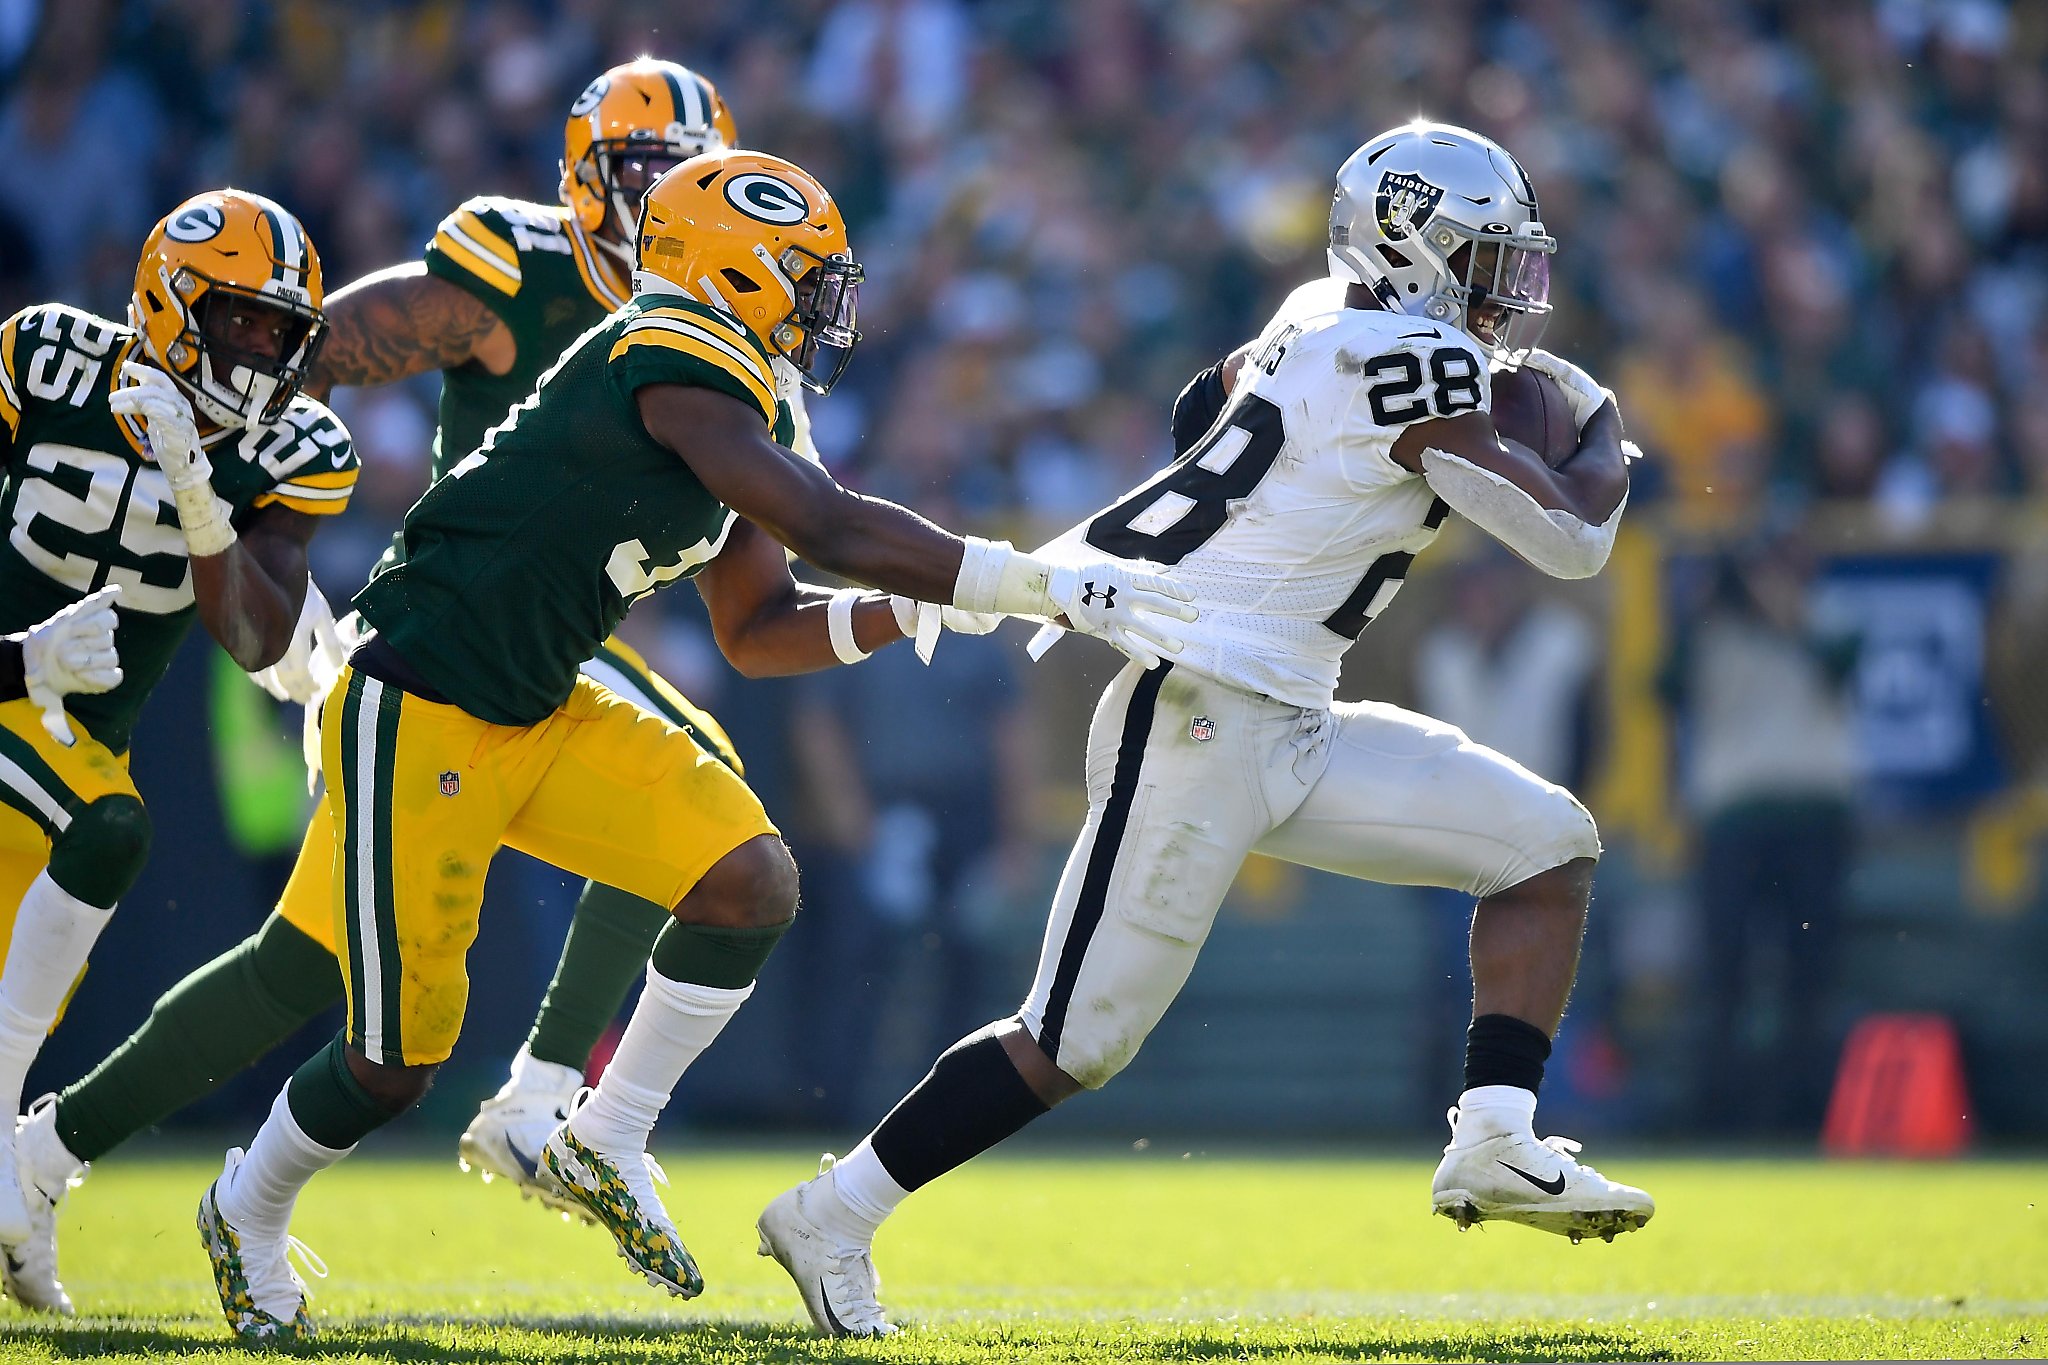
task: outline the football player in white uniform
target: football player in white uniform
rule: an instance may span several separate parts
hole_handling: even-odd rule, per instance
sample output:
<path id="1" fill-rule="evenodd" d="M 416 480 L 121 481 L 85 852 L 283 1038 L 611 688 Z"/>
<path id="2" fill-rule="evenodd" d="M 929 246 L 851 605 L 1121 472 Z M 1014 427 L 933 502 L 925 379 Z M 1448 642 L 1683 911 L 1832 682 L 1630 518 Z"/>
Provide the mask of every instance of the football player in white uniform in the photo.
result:
<path id="1" fill-rule="evenodd" d="M 1470 936 L 1475 998 L 1463 1092 L 1450 1115 L 1454 1137 L 1435 1176 L 1434 1207 L 1460 1224 L 1502 1218 L 1578 1238 L 1642 1227 L 1652 1200 L 1574 1160 L 1575 1143 L 1533 1135 L 1535 1096 L 1574 975 L 1599 842 L 1593 819 L 1574 796 L 1445 724 L 1383 703 L 1332 704 L 1342 654 L 1396 592 L 1410 563 L 1454 509 L 1553 576 L 1588 577 L 1605 563 L 1629 483 L 1621 422 L 1612 398 L 1578 368 L 1532 346 L 1546 315 L 1551 252 L 1528 177 L 1506 150 L 1464 129 L 1418 122 L 1367 142 L 1340 169 L 1330 231 L 1331 278 L 1298 288 L 1251 346 L 1193 382 L 1176 407 L 1176 435 L 1201 434 L 1171 466 L 1043 552 L 1105 552 L 1158 565 L 1192 593 L 1202 615 L 1168 664 L 1126 667 L 1099 701 L 1088 745 L 1089 813 L 1056 895 L 1036 978 L 1019 1014 L 960 1041 L 851 1154 L 774 1200 L 760 1217 L 761 1249 L 790 1271 L 817 1326 L 836 1335 L 887 1333 L 869 1248 L 878 1225 L 908 1193 L 992 1146 L 1080 1089 L 1100 1087 L 1128 1064 L 1183 984 L 1242 861 L 1252 851 L 1366 880 L 1462 889 L 1477 899 Z M 1491 366 L 1529 365 L 1559 381 L 1580 427 L 1579 448 L 1553 470 L 1538 453 L 1497 436 L 1490 413 Z"/>

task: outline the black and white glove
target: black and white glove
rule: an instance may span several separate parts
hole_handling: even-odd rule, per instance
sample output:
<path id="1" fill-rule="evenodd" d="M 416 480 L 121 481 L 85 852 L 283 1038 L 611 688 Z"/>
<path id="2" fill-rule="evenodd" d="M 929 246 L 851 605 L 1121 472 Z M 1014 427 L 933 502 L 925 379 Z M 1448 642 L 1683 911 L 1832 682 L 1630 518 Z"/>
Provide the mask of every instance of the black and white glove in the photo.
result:
<path id="1" fill-rule="evenodd" d="M 105 587 L 59 611 L 49 619 L 12 638 L 21 641 L 26 695 L 40 709 L 42 726 L 58 742 L 70 748 L 76 741 L 62 704 L 66 695 L 106 693 L 121 684 L 123 677 L 115 641 L 119 585 Z"/>
<path id="2" fill-rule="evenodd" d="M 196 558 L 224 553 L 237 539 L 229 520 L 232 509 L 215 495 L 211 482 L 211 468 L 200 442 L 189 401 L 171 376 L 153 367 L 132 361 L 122 364 L 122 384 L 107 400 L 110 411 L 139 418 L 146 427 L 150 455 L 171 486 L 189 553 Z"/>
<path id="3" fill-rule="evenodd" d="M 1172 631 L 1172 622 L 1191 622 L 1198 616 L 1187 589 L 1167 578 L 1119 560 L 1103 559 L 1072 565 L 1051 563 L 1017 551 L 1010 544 L 968 537 L 952 605 L 965 611 L 1064 619 L 1073 629 L 1102 638 L 1149 670 L 1184 647 L 1184 641 Z"/>

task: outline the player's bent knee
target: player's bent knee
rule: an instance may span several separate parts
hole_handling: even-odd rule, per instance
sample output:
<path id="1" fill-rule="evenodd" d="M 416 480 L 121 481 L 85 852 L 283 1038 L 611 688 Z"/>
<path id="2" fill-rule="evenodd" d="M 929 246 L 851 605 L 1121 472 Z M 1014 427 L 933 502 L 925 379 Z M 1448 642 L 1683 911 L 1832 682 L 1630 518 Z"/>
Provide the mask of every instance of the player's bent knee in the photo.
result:
<path id="1" fill-rule="evenodd" d="M 136 880 L 148 858 L 153 836 L 152 822 L 140 799 L 126 795 L 103 796 L 80 809 L 52 843 L 49 872 L 61 888 L 89 904 L 112 907 Z"/>
<path id="2" fill-rule="evenodd" d="M 1541 803 L 1531 803 L 1514 825 L 1513 843 L 1519 852 L 1497 872 L 1492 884 L 1474 888 L 1481 899 L 1503 894 L 1538 876 L 1577 862 L 1596 863 L 1603 852 L 1597 825 L 1589 810 L 1568 789 L 1552 786 Z"/>
<path id="3" fill-rule="evenodd" d="M 430 1091 L 439 1063 L 411 1066 L 395 1066 L 371 1061 L 352 1051 L 347 1058 L 350 1074 L 375 1104 L 386 1113 L 396 1115 L 414 1106 Z"/>
<path id="4" fill-rule="evenodd" d="M 733 928 L 763 928 L 787 923 L 796 913 L 799 896 L 799 872 L 787 847 L 778 835 L 761 835 L 749 840 L 722 857 L 686 895 L 674 912 L 679 921 Z"/>

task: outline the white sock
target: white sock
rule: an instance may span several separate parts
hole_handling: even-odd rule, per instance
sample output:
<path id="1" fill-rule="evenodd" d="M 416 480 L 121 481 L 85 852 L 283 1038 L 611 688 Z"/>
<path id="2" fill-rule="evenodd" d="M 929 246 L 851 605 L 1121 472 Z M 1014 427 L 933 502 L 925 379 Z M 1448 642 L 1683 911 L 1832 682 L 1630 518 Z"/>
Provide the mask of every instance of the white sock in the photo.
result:
<path id="1" fill-rule="evenodd" d="M 853 1151 L 837 1161 L 818 1187 L 831 1190 L 836 1198 L 805 1205 L 805 1212 L 828 1231 L 838 1235 L 849 1245 L 866 1245 L 871 1243 L 880 1225 L 910 1193 L 898 1184 L 883 1165 L 866 1137 Z"/>
<path id="2" fill-rule="evenodd" d="M 1533 1134 L 1533 1119 L 1537 1098 L 1533 1092 L 1515 1086 L 1494 1085 L 1466 1089 L 1456 1102 L 1459 1112 L 1457 1139 L 1461 1145 L 1493 1136 Z"/>
<path id="3" fill-rule="evenodd" d="M 26 1074 L 86 962 L 90 950 L 113 914 L 113 909 L 92 906 L 62 890 L 44 870 L 22 896 L 0 979 L 0 1113 L 10 1118 L 19 1112 Z"/>
<path id="4" fill-rule="evenodd" d="M 288 1227 L 297 1195 L 315 1175 L 344 1159 L 354 1148 L 330 1148 L 314 1140 L 303 1129 L 290 1109 L 288 1082 L 275 1099 L 269 1115 L 248 1148 L 231 1184 L 219 1192 L 218 1204 L 227 1218 L 246 1233 L 282 1236 Z"/>
<path id="5" fill-rule="evenodd" d="M 709 1045 L 752 992 L 753 985 L 734 990 L 675 982 L 648 966 L 645 987 L 612 1058 L 592 1097 L 571 1117 L 568 1127 L 578 1139 L 598 1152 L 643 1152 L 654 1124 L 684 1072 Z"/>

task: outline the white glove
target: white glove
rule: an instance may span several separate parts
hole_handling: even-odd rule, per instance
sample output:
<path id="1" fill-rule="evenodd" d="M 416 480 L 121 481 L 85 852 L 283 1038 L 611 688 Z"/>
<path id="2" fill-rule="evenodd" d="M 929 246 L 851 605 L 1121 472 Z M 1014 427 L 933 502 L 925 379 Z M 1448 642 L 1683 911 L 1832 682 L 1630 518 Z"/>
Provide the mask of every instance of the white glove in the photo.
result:
<path id="1" fill-rule="evenodd" d="M 115 390 L 107 402 L 111 412 L 139 417 L 146 426 L 150 456 L 163 472 L 172 489 L 189 552 L 197 558 L 224 553 L 237 539 L 229 521 L 230 509 L 216 497 L 210 481 L 212 470 L 200 442 L 189 401 L 173 380 L 162 371 L 130 360 L 122 365 L 123 386 Z"/>
<path id="2" fill-rule="evenodd" d="M 1171 632 L 1170 621 L 1193 622 L 1198 614 L 1186 589 L 1171 580 L 1120 561 L 1107 559 L 1060 566 L 1017 552 L 1010 544 L 969 537 L 952 604 L 968 611 L 1044 617 L 1064 616 L 1073 629 L 1102 638 L 1149 669 L 1182 648 L 1185 642 Z"/>
<path id="3" fill-rule="evenodd" d="M 1523 366 L 1552 379 L 1561 387 L 1572 408 L 1575 425 L 1581 429 L 1604 404 L 1613 400 L 1614 396 L 1581 367 L 1555 354 L 1538 348 L 1530 350 L 1521 362 Z"/>
<path id="4" fill-rule="evenodd" d="M 63 708 L 63 697 L 74 693 L 97 694 L 112 690 L 124 680 L 115 642 L 119 585 L 104 588 L 68 606 L 16 638 L 21 641 L 26 695 L 42 711 L 41 721 L 48 734 L 68 748 L 76 742 Z"/>
<path id="5" fill-rule="evenodd" d="M 330 607 L 318 588 L 309 581 L 290 645 L 284 655 L 273 664 L 248 676 L 278 701 L 310 706 L 330 689 L 345 663 L 346 651 Z"/>

